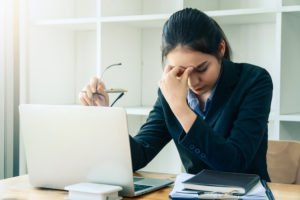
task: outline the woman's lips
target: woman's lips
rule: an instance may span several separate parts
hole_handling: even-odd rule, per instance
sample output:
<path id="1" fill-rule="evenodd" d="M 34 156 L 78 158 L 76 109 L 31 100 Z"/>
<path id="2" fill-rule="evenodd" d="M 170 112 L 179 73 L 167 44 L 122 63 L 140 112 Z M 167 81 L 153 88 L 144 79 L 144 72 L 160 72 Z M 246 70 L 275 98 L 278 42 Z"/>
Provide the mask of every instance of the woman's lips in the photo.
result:
<path id="1" fill-rule="evenodd" d="M 193 90 L 198 91 L 204 90 L 203 89 L 203 87 L 199 87 Z"/>

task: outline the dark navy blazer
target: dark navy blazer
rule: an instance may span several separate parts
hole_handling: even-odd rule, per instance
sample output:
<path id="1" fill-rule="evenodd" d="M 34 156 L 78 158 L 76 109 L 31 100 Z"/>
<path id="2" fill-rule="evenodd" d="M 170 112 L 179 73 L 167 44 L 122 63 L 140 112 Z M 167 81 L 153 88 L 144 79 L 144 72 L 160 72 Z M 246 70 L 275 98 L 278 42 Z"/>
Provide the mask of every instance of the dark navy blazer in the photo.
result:
<path id="1" fill-rule="evenodd" d="M 188 173 L 196 173 L 204 169 L 211 169 L 223 171 L 233 172 L 254 173 L 260 175 L 261 178 L 270 181 L 267 169 L 266 158 L 268 135 L 268 130 L 267 126 L 271 103 L 273 86 L 271 78 L 268 72 L 264 69 L 253 65 L 242 63 L 235 63 L 228 61 L 223 61 L 222 64 L 223 69 L 213 98 L 212 103 L 204 121 L 199 115 L 187 134 L 185 132 L 177 119 L 171 110 L 160 90 L 158 92 L 158 97 L 154 106 L 146 122 L 141 128 L 138 133 L 134 138 L 130 137 L 131 150 L 133 169 L 137 170 L 148 164 L 172 138 L 175 143 L 183 164 Z"/>

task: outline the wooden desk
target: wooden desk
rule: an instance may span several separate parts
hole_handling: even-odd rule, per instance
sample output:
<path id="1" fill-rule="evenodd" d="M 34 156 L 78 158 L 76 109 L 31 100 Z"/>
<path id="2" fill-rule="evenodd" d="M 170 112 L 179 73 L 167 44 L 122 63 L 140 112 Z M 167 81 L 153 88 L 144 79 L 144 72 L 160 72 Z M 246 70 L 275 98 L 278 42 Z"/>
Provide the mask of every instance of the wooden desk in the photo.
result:
<path id="1" fill-rule="evenodd" d="M 0 200 L 64 200 L 67 195 L 66 191 L 55 190 L 43 189 L 36 189 L 29 185 L 28 175 L 21 176 L 7 179 L 0 181 Z M 300 200 L 300 185 L 281 184 L 275 183 L 269 183 L 269 187 L 270 187 L 276 200 Z M 133 198 L 124 198 L 124 200 L 128 199 L 135 200 L 165 200 L 169 199 L 168 195 L 172 188 L 170 186 L 165 188 L 139 197 Z M 174 179 L 172 178 L 176 178 L 172 175 L 163 175 L 164 178 L 168 177 Z M 142 173 L 143 175 L 148 176 L 155 177 L 155 175 L 146 175 Z"/>

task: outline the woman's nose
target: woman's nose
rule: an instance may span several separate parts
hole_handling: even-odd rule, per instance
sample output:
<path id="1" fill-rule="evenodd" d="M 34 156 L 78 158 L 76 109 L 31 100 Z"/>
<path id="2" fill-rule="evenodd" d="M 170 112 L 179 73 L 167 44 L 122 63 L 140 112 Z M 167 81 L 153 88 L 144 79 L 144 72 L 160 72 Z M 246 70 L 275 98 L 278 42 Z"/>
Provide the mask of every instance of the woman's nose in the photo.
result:
<path id="1" fill-rule="evenodd" d="M 192 72 L 189 76 L 189 81 L 191 86 L 196 85 L 201 81 L 201 79 L 197 74 Z"/>

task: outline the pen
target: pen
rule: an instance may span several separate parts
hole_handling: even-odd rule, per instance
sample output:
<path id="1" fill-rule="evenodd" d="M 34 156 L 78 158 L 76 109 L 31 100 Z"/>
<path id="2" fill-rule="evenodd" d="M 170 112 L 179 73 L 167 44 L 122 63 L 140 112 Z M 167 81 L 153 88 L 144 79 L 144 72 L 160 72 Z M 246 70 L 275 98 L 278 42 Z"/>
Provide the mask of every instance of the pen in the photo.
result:
<path id="1" fill-rule="evenodd" d="M 128 91 L 126 89 L 118 88 L 109 88 L 111 89 L 106 89 L 105 92 L 108 93 L 124 93 Z M 94 94 L 103 95 L 97 92 L 94 92 L 96 93 L 92 93 Z M 87 92 L 83 90 L 83 91 L 80 92 L 85 93 Z"/>
<path id="2" fill-rule="evenodd" d="M 265 180 L 261 180 L 261 182 L 264 187 L 266 191 L 266 194 L 269 200 L 274 200 L 275 199 L 272 192 L 268 186 L 267 182 Z"/>
<path id="3" fill-rule="evenodd" d="M 187 196 L 189 196 L 189 199 L 219 199 L 232 200 L 236 200 L 241 198 L 243 196 L 234 195 L 230 193 L 209 192 L 203 191 L 197 191 L 199 192 L 192 191 L 188 191 L 184 190 L 182 191 L 178 191 L 175 193 L 179 195 L 175 197 L 176 198 L 172 197 L 173 200 L 187 199 Z M 194 196 L 195 195 L 197 196 Z"/>
<path id="4" fill-rule="evenodd" d="M 208 193 L 206 194 L 202 194 L 198 195 L 198 198 L 201 199 L 226 199 L 230 200 L 228 199 L 233 200 L 242 198 L 240 196 L 236 196 L 227 194 L 218 194 Z"/>

